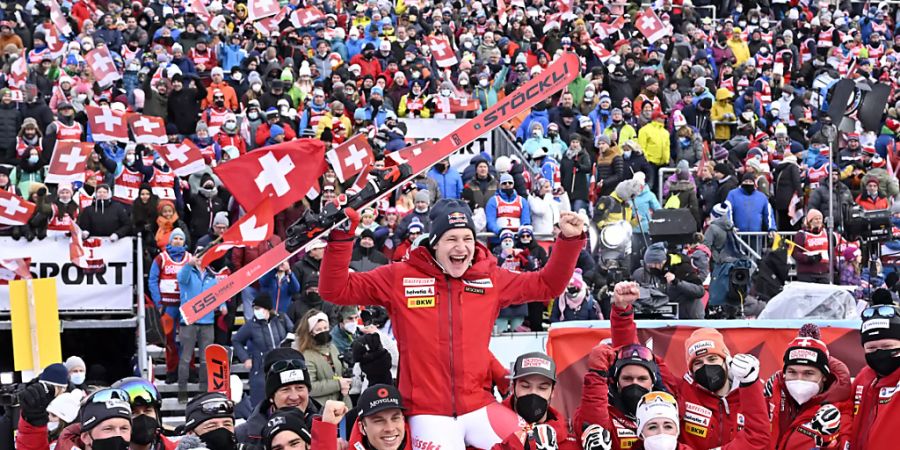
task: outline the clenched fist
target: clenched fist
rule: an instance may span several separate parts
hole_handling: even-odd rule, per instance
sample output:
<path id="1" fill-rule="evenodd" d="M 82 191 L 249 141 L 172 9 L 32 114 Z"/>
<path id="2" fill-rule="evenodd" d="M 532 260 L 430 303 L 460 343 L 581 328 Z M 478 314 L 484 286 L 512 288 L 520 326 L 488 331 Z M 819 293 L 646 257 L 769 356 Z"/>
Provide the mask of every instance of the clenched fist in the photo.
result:
<path id="1" fill-rule="evenodd" d="M 615 306 L 621 309 L 625 309 L 636 301 L 640 296 L 639 285 L 634 282 L 619 282 L 614 286 L 612 302 Z"/>
<path id="2" fill-rule="evenodd" d="M 576 237 L 582 235 L 584 232 L 584 228 L 585 222 L 580 216 L 572 212 L 560 212 L 559 227 L 563 237 Z"/>

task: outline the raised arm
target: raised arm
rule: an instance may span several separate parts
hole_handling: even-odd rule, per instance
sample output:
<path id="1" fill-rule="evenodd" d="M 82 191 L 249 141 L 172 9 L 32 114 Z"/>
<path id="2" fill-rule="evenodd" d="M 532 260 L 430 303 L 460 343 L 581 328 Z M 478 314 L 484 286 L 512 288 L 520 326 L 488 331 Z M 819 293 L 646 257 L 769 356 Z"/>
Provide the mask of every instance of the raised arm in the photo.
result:
<path id="1" fill-rule="evenodd" d="M 393 265 L 386 265 L 369 272 L 350 273 L 349 268 L 352 252 L 355 225 L 351 225 L 348 231 L 334 230 L 330 233 L 329 242 L 325 250 L 320 270 L 319 293 L 323 300 L 342 305 L 379 305 L 387 307 L 393 294 L 389 289 L 393 284 Z M 355 219 L 350 222 L 358 223 L 359 217 L 357 211 L 345 210 L 346 215 L 355 215 Z"/>

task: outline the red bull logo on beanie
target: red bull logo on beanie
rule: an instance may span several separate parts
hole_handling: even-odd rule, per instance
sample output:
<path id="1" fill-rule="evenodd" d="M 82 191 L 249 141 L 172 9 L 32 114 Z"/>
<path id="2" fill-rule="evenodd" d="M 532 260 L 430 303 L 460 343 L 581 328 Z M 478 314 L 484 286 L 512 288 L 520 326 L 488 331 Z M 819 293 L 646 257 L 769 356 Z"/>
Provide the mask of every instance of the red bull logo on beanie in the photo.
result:
<path id="1" fill-rule="evenodd" d="M 448 214 L 448 224 L 452 227 L 464 227 L 468 224 L 468 219 L 464 213 L 460 212 L 452 212 Z"/>

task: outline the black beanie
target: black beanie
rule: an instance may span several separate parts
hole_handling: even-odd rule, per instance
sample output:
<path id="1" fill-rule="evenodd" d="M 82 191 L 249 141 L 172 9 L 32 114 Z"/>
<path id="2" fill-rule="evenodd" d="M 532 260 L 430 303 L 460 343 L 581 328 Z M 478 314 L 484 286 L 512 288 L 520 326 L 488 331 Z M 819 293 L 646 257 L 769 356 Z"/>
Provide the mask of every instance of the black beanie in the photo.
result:
<path id="1" fill-rule="evenodd" d="M 295 407 L 288 407 L 276 411 L 269 419 L 261 432 L 265 448 L 271 448 L 271 442 L 277 434 L 283 431 L 292 431 L 299 435 L 308 445 L 311 443 L 311 434 L 307 428 L 304 413 Z"/>
<path id="2" fill-rule="evenodd" d="M 863 311 L 863 320 L 860 331 L 861 339 L 863 343 L 884 339 L 896 339 L 900 340 L 900 307 L 894 303 L 891 293 L 887 289 L 879 288 L 874 291 L 872 295 L 872 305 Z M 878 312 L 883 308 L 887 308 L 894 309 L 886 314 Z"/>
<path id="3" fill-rule="evenodd" d="M 252 306 L 257 307 L 261 307 L 267 310 L 271 310 L 273 307 L 273 303 L 271 297 L 268 293 L 262 292 L 257 295 L 252 302 Z"/>
<path id="4" fill-rule="evenodd" d="M 94 400 L 90 400 L 82 406 L 79 417 L 82 432 L 87 432 L 106 420 L 116 418 L 123 418 L 131 421 L 131 408 L 127 399 L 114 398 L 110 398 L 105 401 Z M 93 399 L 99 399 L 98 395 L 104 395 L 104 390 L 100 390 L 91 395 Z"/>
<path id="5" fill-rule="evenodd" d="M 264 355 L 263 364 L 263 373 L 267 373 L 271 367 L 271 365 L 277 361 L 283 360 L 298 359 L 305 362 L 305 358 L 302 353 L 292 348 L 276 348 L 269 351 Z"/>
<path id="6" fill-rule="evenodd" d="M 265 388 L 266 398 L 272 398 L 276 391 L 282 387 L 293 384 L 305 384 L 311 390 L 311 382 L 308 370 L 306 366 L 305 361 L 301 353 L 291 348 L 278 348 L 270 351 L 264 358 L 264 368 L 266 369 Z M 277 364 L 280 362 L 285 362 L 282 364 Z"/>
<path id="7" fill-rule="evenodd" d="M 476 232 L 474 223 L 472 217 L 472 212 L 467 203 L 461 200 L 445 198 L 440 200 L 434 204 L 430 211 L 429 216 L 431 223 L 431 234 L 429 239 L 429 245 L 433 246 L 441 237 L 445 233 L 451 229 L 456 228 L 467 228 L 471 230 L 474 236 Z"/>
<path id="8" fill-rule="evenodd" d="M 204 407 L 204 403 L 220 403 L 220 406 L 226 406 L 226 402 L 230 402 L 226 396 L 219 392 L 210 392 L 195 397 L 186 405 L 184 431 L 191 431 L 199 425 L 208 420 L 216 418 L 234 418 L 234 414 L 233 403 L 229 409 L 225 407 L 216 408 Z"/>

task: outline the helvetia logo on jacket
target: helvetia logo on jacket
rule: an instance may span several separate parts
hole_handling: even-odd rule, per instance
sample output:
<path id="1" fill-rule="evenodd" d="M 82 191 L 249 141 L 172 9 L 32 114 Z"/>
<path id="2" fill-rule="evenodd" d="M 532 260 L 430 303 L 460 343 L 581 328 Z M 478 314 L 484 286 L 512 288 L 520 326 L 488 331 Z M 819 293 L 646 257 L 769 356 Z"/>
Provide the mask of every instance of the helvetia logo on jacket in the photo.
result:
<path id="1" fill-rule="evenodd" d="M 424 286 L 420 287 L 404 287 L 406 297 L 417 297 L 434 296 L 434 286 Z"/>

